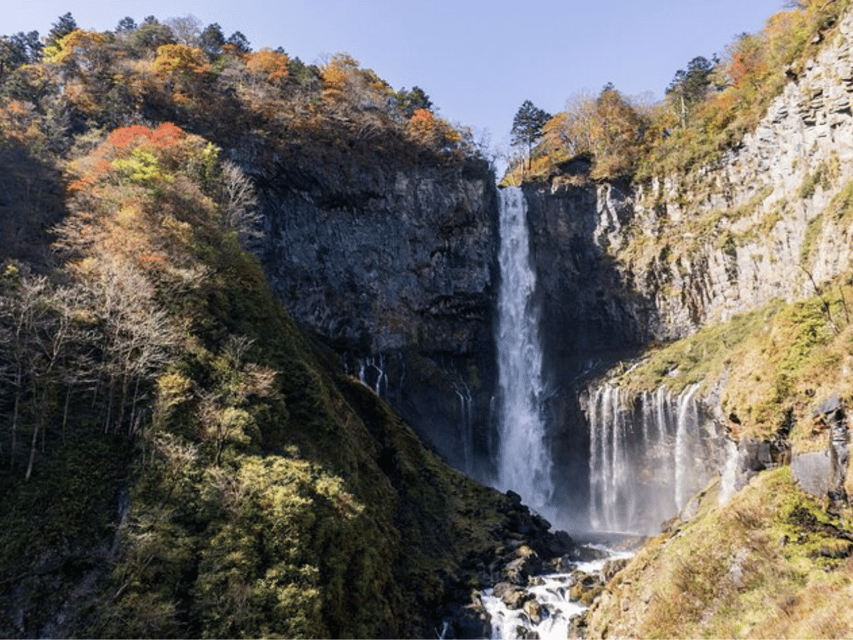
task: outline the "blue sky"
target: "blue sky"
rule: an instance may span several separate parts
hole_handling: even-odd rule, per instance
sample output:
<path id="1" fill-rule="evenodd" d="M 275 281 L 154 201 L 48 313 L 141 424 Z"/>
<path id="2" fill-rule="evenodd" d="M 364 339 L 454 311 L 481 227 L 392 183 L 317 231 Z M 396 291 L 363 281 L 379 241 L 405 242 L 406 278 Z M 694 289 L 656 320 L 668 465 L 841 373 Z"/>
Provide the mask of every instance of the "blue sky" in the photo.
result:
<path id="1" fill-rule="evenodd" d="M 506 143 L 514 114 L 525 99 L 552 113 L 562 110 L 567 98 L 581 89 L 596 92 L 609 81 L 626 94 L 652 93 L 659 99 L 676 71 L 696 56 L 722 52 L 738 33 L 759 31 L 767 17 L 782 8 L 783 0 L 517 0 L 374 0 L 361 2 L 348 0 L 3 0 L 0 33 L 37 30 L 44 36 L 60 15 L 70 11 L 81 28 L 112 29 L 126 15 L 139 22 L 149 14 L 161 19 L 192 14 L 206 24 L 218 22 L 226 35 L 240 29 L 255 48 L 280 46 L 309 64 L 337 51 L 346 51 L 396 88 L 423 87 L 445 118 L 471 127 L 477 132 L 488 130 L 493 147 Z"/>

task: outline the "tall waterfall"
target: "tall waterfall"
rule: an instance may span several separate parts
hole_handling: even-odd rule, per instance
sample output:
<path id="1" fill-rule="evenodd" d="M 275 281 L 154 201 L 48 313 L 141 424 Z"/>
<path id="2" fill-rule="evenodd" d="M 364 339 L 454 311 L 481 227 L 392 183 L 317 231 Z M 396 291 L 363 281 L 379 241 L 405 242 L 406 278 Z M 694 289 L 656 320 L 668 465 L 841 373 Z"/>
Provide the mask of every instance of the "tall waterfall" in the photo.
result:
<path id="1" fill-rule="evenodd" d="M 526 201 L 520 188 L 510 187 L 501 190 L 500 215 L 500 253 L 501 286 L 499 296 L 497 345 L 499 377 L 499 430 L 498 483 L 504 490 L 511 489 L 520 494 L 526 503 L 540 510 L 546 507 L 552 496 L 551 457 L 545 445 L 545 430 L 541 415 L 543 395 L 542 370 L 542 355 L 539 338 L 539 311 L 533 300 L 536 278 L 530 259 Z"/>

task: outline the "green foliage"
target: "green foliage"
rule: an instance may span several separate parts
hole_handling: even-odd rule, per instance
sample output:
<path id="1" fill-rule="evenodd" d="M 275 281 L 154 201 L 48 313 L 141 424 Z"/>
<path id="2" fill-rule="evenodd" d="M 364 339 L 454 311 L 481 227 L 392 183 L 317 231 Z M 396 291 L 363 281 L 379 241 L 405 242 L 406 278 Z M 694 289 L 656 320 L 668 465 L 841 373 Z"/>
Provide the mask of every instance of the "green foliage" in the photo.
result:
<path id="1" fill-rule="evenodd" d="M 540 108 L 536 107 L 530 100 L 525 100 L 516 113 L 513 119 L 513 123 L 511 131 L 511 140 L 512 144 L 526 147 L 529 158 L 533 145 L 542 137 L 542 129 L 546 122 L 551 119 L 551 115 Z"/>
<path id="2" fill-rule="evenodd" d="M 419 86 L 415 86 L 410 90 L 402 89 L 395 93 L 395 97 L 398 107 L 406 118 L 411 118 L 415 111 L 420 109 L 424 109 L 429 111 L 433 110 L 433 103 L 425 92 Z"/>

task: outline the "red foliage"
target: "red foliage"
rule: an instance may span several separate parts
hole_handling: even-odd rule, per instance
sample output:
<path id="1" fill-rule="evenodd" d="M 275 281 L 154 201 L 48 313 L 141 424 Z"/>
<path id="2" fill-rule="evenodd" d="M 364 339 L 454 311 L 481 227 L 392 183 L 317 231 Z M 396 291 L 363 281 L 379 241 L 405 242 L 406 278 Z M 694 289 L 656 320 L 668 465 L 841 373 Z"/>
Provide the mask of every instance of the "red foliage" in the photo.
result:
<path id="1" fill-rule="evenodd" d="M 177 126 L 169 122 L 164 122 L 154 131 L 143 125 L 134 125 L 117 129 L 111 132 L 107 141 L 108 145 L 118 149 L 125 149 L 148 141 L 158 148 L 168 148 L 186 136 L 185 132 Z"/>

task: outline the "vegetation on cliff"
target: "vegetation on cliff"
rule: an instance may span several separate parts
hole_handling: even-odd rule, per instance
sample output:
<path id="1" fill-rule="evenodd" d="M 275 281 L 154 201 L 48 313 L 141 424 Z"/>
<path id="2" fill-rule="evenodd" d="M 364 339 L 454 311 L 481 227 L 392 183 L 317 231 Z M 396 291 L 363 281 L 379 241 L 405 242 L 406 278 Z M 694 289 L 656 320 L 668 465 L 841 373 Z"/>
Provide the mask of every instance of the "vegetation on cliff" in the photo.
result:
<path id="1" fill-rule="evenodd" d="M 853 536 L 838 516 L 827 513 L 819 502 L 803 493 L 791 479 L 788 466 L 761 474 L 724 506 L 718 505 L 719 481 L 700 494 L 699 513 L 687 523 L 676 518 L 667 531 L 649 541 L 625 569 L 614 577 L 588 613 L 587 637 L 624 637 L 673 638 L 677 637 L 824 638 L 846 637 L 853 626 L 849 604 L 850 590 L 853 579 Z"/>
<path id="2" fill-rule="evenodd" d="M 589 154 L 594 158 L 592 179 L 611 179 L 629 176 L 640 178 L 678 174 L 714 159 L 725 150 L 737 144 L 744 134 L 754 129 L 772 99 L 780 93 L 786 84 L 803 73 L 807 62 L 825 42 L 832 40 L 834 27 L 851 4 L 847 1 L 802 0 L 768 18 L 762 32 L 739 34 L 719 56 L 706 57 L 699 55 L 676 73 L 661 102 L 654 103 L 646 96 L 628 96 L 609 83 L 597 94 L 584 91 L 575 94 L 567 100 L 566 109 L 556 115 L 542 127 L 543 136 L 527 161 L 514 161 L 504 180 L 509 182 L 536 181 L 560 174 L 560 165 L 575 156 Z"/>
<path id="3" fill-rule="evenodd" d="M 316 69 L 271 49 L 253 52 L 238 35 L 227 40 L 191 21 L 124 20 L 114 33 L 80 30 L 64 15 L 42 49 L 22 33 L 0 42 L 0 163 L 4 169 L 3 224 L 8 226 L 0 280 L 0 626 L 6 636 L 219 637 L 425 636 L 464 580 L 463 563 L 494 548 L 511 501 L 449 469 L 367 388 L 346 376 L 336 355 L 303 335 L 269 289 L 259 262 L 247 249 L 260 235 L 256 186 L 228 156 L 229 140 L 277 151 L 302 163 L 325 162 L 328 170 L 357 171 L 360 162 L 454 164 L 479 162 L 465 136 L 429 110 L 429 99 L 419 90 L 397 92 L 343 53 Z"/>

